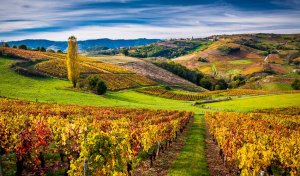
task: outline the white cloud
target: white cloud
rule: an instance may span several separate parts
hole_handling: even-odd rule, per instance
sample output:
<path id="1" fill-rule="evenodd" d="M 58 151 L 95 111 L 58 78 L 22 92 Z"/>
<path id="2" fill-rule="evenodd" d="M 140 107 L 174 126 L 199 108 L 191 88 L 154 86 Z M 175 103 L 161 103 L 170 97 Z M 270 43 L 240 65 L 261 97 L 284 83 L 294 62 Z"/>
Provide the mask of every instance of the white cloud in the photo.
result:
<path id="1" fill-rule="evenodd" d="M 296 22 L 300 21 L 300 12 L 297 10 L 278 10 L 256 11 L 243 11 L 236 9 L 228 4 L 216 5 L 170 6 L 149 6 L 125 8 L 120 9 L 116 8 L 76 8 L 76 10 L 64 10 L 70 8 L 76 7 L 83 2 L 79 0 L 61 1 L 57 0 L 49 1 L 29 0 L 31 1 L 15 0 L 5 0 L 1 3 L 0 10 L 0 39 L 9 40 L 16 40 L 30 38 L 39 38 L 55 40 L 65 40 L 71 35 L 76 35 L 80 40 L 99 38 L 112 38 L 116 39 L 123 38 L 161 38 L 198 37 L 206 36 L 216 34 L 269 32 L 278 33 L 300 33 L 300 24 Z M 59 28 L 63 31 L 51 32 L 28 32 L 12 33 L 16 30 L 42 28 L 44 27 Z M 89 2 L 115 2 L 126 3 L 133 0 L 86 0 Z M 104 20 L 110 21 L 119 20 L 119 22 L 109 24 L 101 23 Z M 141 20 L 140 24 L 126 22 L 126 20 Z M 1 33 L 8 33 L 12 32 L 10 35 L 3 36 Z M 91 20 L 95 21 L 100 20 L 100 22 L 89 22 Z"/>
<path id="2" fill-rule="evenodd" d="M 300 31 L 297 29 L 258 29 L 252 29 L 247 26 L 234 25 L 226 28 L 213 27 L 203 26 L 175 27 L 171 28 L 167 27 L 152 26 L 138 25 L 121 25 L 117 26 L 94 26 L 82 27 L 70 30 L 59 32 L 45 32 L 30 34 L 17 37 L 2 38 L 8 40 L 12 40 L 29 39 L 27 38 L 36 39 L 44 39 L 65 41 L 69 36 L 74 35 L 80 40 L 93 39 L 101 38 L 122 39 L 148 38 L 161 38 L 165 39 L 172 38 L 176 38 L 199 37 L 203 37 L 218 34 L 223 34 L 246 33 L 258 33 L 262 32 L 269 33 L 299 33 Z M 249 30 L 245 30 L 246 27 Z"/>

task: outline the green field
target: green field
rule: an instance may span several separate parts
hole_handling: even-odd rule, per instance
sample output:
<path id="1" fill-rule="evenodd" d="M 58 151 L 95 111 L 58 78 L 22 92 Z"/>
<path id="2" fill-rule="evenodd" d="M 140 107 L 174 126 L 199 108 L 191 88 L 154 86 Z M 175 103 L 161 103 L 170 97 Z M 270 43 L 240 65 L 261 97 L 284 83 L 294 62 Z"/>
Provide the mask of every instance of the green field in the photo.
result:
<path id="1" fill-rule="evenodd" d="M 293 89 L 290 84 L 281 83 L 275 82 L 271 83 L 263 84 L 262 86 L 262 90 L 268 91 L 272 91 L 285 90 L 293 90 Z"/>
<path id="2" fill-rule="evenodd" d="M 185 101 L 177 101 L 138 93 L 132 90 L 127 90 L 116 92 L 109 92 L 105 95 L 101 96 L 91 93 L 77 91 L 72 89 L 72 85 L 69 81 L 52 78 L 35 78 L 19 75 L 9 69 L 9 65 L 15 60 L 4 58 L 0 58 L 0 78 L 1 82 L 0 87 L 0 96 L 17 99 L 44 102 L 50 103 L 71 104 L 102 106 L 119 107 L 140 108 L 163 109 L 172 109 L 193 111 L 197 113 L 203 113 L 203 109 L 191 105 L 191 102 Z"/>
<path id="3" fill-rule="evenodd" d="M 227 101 L 208 104 L 206 107 L 210 108 L 214 110 L 223 111 L 242 111 L 246 112 L 255 110 L 255 109 L 276 108 L 286 107 L 293 106 L 299 106 L 300 104 L 300 95 L 299 93 L 297 94 L 287 94 L 275 95 L 271 95 L 256 97 L 248 97 L 241 99 L 236 99 L 231 101 Z"/>
<path id="4" fill-rule="evenodd" d="M 237 65 L 241 65 L 250 64 L 253 62 L 247 59 L 242 59 L 240 60 L 236 60 L 228 61 L 229 64 Z"/>

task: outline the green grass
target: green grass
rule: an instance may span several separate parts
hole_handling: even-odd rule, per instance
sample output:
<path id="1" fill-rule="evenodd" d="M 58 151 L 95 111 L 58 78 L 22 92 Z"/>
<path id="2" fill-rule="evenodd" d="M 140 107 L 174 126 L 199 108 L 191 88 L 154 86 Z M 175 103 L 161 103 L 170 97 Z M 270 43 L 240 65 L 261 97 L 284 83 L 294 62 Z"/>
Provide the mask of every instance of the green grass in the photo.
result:
<path id="1" fill-rule="evenodd" d="M 156 97 L 136 92 L 132 90 L 128 90 L 116 92 L 108 92 L 105 96 L 101 96 L 91 93 L 81 92 L 73 90 L 69 81 L 52 78 L 36 78 L 19 75 L 9 69 L 9 65 L 15 61 L 15 60 L 4 58 L 0 58 L 0 96 L 25 100 L 36 101 L 36 99 L 40 102 L 67 104 L 76 104 L 83 105 L 102 106 L 119 107 L 140 108 L 163 109 L 172 109 L 193 111 L 197 113 L 203 113 L 203 109 L 190 105 L 193 103 L 186 101 L 179 101 Z"/>
<path id="2" fill-rule="evenodd" d="M 262 90 L 268 91 L 272 91 L 271 92 L 273 91 L 286 90 L 293 90 L 293 89 L 290 84 L 281 83 L 275 82 L 271 83 L 263 84 L 262 86 Z"/>
<path id="3" fill-rule="evenodd" d="M 228 61 L 229 64 L 240 65 L 250 64 L 253 62 L 247 59 L 243 59 L 241 60 L 236 60 Z"/>
<path id="4" fill-rule="evenodd" d="M 241 99 L 237 99 L 230 101 L 226 101 L 222 102 L 212 103 L 205 106 L 216 110 L 227 111 L 241 111 L 245 112 L 250 111 L 257 109 L 274 108 L 286 107 L 291 106 L 300 106 L 300 95 L 299 93 L 297 94 L 287 94 L 275 95 L 271 95 L 256 97 L 248 97 Z"/>
<path id="5" fill-rule="evenodd" d="M 205 155 L 205 125 L 203 116 L 197 115 L 196 115 L 194 119 L 194 123 L 188 128 L 188 137 L 184 147 L 177 159 L 174 161 L 171 167 L 168 172 L 168 175 L 173 176 L 200 176 L 209 175 L 207 168 L 208 167 L 206 162 Z"/>

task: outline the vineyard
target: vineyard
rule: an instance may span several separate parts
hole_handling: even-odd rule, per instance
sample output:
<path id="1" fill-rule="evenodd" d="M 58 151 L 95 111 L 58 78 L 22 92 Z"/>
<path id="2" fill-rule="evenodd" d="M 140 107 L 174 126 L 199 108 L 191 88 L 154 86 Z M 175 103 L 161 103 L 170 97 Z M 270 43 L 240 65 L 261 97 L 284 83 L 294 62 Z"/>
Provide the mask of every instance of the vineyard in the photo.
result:
<path id="1" fill-rule="evenodd" d="M 151 95 L 153 95 L 165 98 L 179 100 L 189 101 L 193 101 L 203 99 L 209 96 L 205 95 L 197 94 L 183 94 L 170 91 L 167 90 L 163 88 L 157 87 L 152 87 L 150 88 L 137 89 L 136 91 L 139 92 Z"/>
<path id="2" fill-rule="evenodd" d="M 289 174 L 295 176 L 300 174 L 300 124 L 299 107 L 277 110 L 261 111 L 265 113 L 246 113 L 224 112 L 207 112 L 205 116 L 208 128 L 214 140 L 219 147 L 219 153 L 227 167 L 234 168 L 238 168 L 238 174 L 245 175 L 258 175 L 264 173 L 270 175 L 285 175 Z M 289 111 L 291 115 L 286 115 L 278 112 Z"/>
<path id="3" fill-rule="evenodd" d="M 168 145 L 187 124 L 193 115 L 191 112 L 160 110 L 132 109 L 120 108 L 105 108 L 87 107 L 71 105 L 53 105 L 5 99 L 0 99 L 0 118 L 1 156 L 2 160 L 12 159 L 16 161 L 15 166 L 17 175 L 26 174 L 26 175 L 39 174 L 44 174 L 57 164 L 61 167 L 65 167 L 69 175 L 82 175 L 87 172 L 91 175 L 129 175 L 135 165 L 139 153 L 146 152 L 151 160 L 162 150 L 165 150 Z M 3 162 L 4 174 L 13 162 Z M 58 156 L 55 161 L 51 160 L 47 160 L 49 154 L 56 154 Z M 15 159 L 10 157 L 15 155 Z"/>
<path id="4" fill-rule="evenodd" d="M 242 89 L 219 90 L 213 91 L 207 91 L 198 93 L 194 93 L 186 94 L 169 91 L 163 88 L 157 87 L 149 87 L 151 88 L 146 88 L 135 90 L 138 92 L 144 93 L 146 94 L 153 95 L 165 98 L 173 99 L 178 100 L 192 101 L 199 100 L 214 96 L 216 97 L 221 96 L 246 96 L 253 95 L 251 96 L 258 95 L 264 95 L 273 94 L 270 92 L 260 90 Z"/>

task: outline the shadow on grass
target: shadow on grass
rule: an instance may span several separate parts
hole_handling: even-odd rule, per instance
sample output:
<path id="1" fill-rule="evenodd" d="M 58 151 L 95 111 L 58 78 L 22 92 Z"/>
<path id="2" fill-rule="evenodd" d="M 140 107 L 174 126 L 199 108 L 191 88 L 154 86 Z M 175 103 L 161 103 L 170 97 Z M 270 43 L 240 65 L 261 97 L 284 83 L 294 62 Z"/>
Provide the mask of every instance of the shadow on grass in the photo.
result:
<path id="1" fill-rule="evenodd" d="M 179 156 L 173 163 L 168 173 L 168 175 L 173 176 L 207 176 L 209 175 L 208 168 L 205 158 L 205 130 L 204 117 L 201 115 L 196 115 L 193 124 L 189 127 L 188 138 L 186 141 L 185 145 Z"/>

